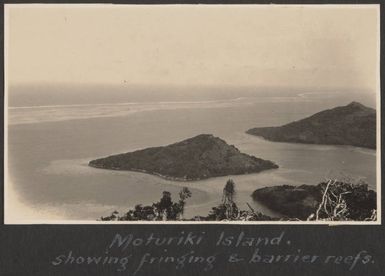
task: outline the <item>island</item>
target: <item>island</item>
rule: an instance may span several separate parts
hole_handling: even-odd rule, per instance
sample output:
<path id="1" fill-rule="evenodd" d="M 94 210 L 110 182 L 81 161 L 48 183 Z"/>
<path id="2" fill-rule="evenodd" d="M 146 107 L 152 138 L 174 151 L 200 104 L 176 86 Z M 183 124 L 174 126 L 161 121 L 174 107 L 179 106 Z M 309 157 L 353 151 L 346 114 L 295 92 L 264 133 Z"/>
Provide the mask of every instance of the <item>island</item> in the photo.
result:
<path id="1" fill-rule="evenodd" d="M 254 200 L 261 203 L 270 209 L 279 213 L 284 217 L 297 218 L 301 220 L 306 220 L 312 214 L 314 214 L 322 201 L 327 186 L 327 182 L 322 182 L 317 185 L 302 185 L 298 186 L 286 185 L 266 187 L 255 190 L 251 195 Z M 376 210 L 376 192 L 369 189 L 366 183 L 353 184 L 349 182 L 336 181 L 333 186 L 329 187 L 325 198 L 327 203 L 326 208 L 332 214 L 333 208 L 338 208 L 338 205 L 346 207 L 347 212 L 343 213 L 340 211 L 341 215 L 350 220 L 356 220 L 361 221 L 371 216 L 373 211 Z M 325 211 L 325 207 L 323 205 L 321 211 Z"/>
<path id="2" fill-rule="evenodd" d="M 353 102 L 345 106 L 342 106 L 327 110 L 322 111 L 304 119 L 281 126 L 275 127 L 262 127 L 249 129 L 245 132 L 252 135 L 260 136 L 268 140 L 278 142 L 304 143 L 311 144 L 346 145 L 376 149 L 376 110 L 365 106 L 357 102 Z"/>
<path id="3" fill-rule="evenodd" d="M 229 145 L 223 140 L 210 134 L 202 134 L 167 146 L 153 147 L 126 153 L 114 155 L 90 161 L 89 166 L 97 168 L 116 170 L 138 171 L 155 175 L 171 180 L 182 181 L 193 181 L 222 176 L 255 173 L 270 169 L 278 168 L 278 165 L 269 160 L 265 160 L 240 152 L 234 145 Z"/>
<path id="4" fill-rule="evenodd" d="M 261 203 L 270 209 L 288 217 L 296 217 L 302 220 L 306 219 L 315 209 L 319 204 L 321 200 L 321 192 L 320 187 L 312 185 L 303 185 L 299 186 L 285 185 L 278 186 L 266 187 L 255 190 L 252 194 L 252 198 L 256 201 Z"/>

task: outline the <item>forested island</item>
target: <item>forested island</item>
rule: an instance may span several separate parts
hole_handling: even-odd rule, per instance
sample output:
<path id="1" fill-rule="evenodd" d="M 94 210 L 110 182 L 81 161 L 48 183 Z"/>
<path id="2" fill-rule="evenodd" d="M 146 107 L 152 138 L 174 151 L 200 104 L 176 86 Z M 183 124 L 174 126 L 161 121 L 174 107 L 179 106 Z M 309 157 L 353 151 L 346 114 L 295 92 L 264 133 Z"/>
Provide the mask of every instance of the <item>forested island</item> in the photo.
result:
<path id="1" fill-rule="evenodd" d="M 240 152 L 234 145 L 229 145 L 223 140 L 210 134 L 202 134 L 197 136 L 166 146 L 148 148 L 132 152 L 114 155 L 90 161 L 89 166 L 97 168 L 119 170 L 137 171 L 156 175 L 167 179 L 181 181 L 191 181 L 205 179 L 212 177 L 255 173 L 270 169 L 278 168 L 278 165 L 269 160 L 265 160 Z"/>
<path id="2" fill-rule="evenodd" d="M 260 136 L 268 140 L 278 142 L 306 143 L 311 144 L 347 145 L 376 149 L 376 110 L 365 106 L 357 102 L 353 102 L 345 106 L 342 106 L 327 110 L 322 111 L 304 119 L 281 126 L 277 127 L 268 127 L 252 128 L 245 132 L 252 135 Z"/>

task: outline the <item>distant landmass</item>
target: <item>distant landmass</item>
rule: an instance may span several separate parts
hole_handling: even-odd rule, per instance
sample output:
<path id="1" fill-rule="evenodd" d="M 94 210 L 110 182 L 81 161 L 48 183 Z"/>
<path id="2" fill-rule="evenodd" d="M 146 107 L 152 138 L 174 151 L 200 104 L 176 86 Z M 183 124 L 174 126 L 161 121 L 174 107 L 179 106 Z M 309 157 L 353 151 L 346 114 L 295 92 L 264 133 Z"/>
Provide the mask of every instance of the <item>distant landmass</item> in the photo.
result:
<path id="1" fill-rule="evenodd" d="M 276 164 L 268 160 L 264 160 L 241 152 L 233 145 L 228 145 L 224 140 L 209 134 L 202 134 L 195 137 L 184 140 L 167 146 L 153 147 L 132 152 L 114 155 L 90 161 L 89 166 L 106 169 L 137 171 L 157 175 L 167 179 L 182 181 L 188 181 L 204 179 L 220 176 L 254 173 L 269 169 L 278 168 Z"/>
<path id="2" fill-rule="evenodd" d="M 251 128 L 245 132 L 252 135 L 260 136 L 270 141 L 299 143 L 318 144 L 343 145 L 349 145 L 374 149 L 376 148 L 376 110 L 365 106 L 357 102 L 353 102 L 345 106 L 342 106 L 320 112 L 301 120 L 277 127 L 269 127 Z"/>

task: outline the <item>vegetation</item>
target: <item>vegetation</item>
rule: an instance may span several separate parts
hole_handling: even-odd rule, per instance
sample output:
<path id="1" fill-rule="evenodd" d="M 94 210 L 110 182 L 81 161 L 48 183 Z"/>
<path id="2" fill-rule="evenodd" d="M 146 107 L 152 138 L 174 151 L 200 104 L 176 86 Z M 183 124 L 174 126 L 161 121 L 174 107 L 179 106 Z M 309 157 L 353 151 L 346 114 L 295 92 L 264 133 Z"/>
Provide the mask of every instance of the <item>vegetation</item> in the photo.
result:
<path id="1" fill-rule="evenodd" d="M 135 221 L 142 220 L 151 221 L 182 220 L 185 206 L 185 202 L 190 196 L 191 198 L 191 193 L 188 188 L 183 187 L 179 194 L 179 202 L 173 202 L 171 197 L 171 193 L 167 191 L 164 191 L 162 197 L 159 202 L 154 203 L 150 206 L 143 206 L 140 204 L 136 205 L 133 210 L 129 210 L 127 213 L 120 217 L 118 211 L 114 211 L 110 216 L 100 218 L 103 221 Z"/>
<path id="2" fill-rule="evenodd" d="M 242 153 L 234 146 L 228 144 L 223 140 L 212 135 L 202 134 L 197 136 L 168 146 L 149 148 L 133 152 L 115 155 L 90 161 L 89 165 L 97 168 L 138 171 L 153 174 L 168 179 L 183 181 L 199 180 L 217 176 L 234 175 L 254 173 L 273 168 L 279 168 L 273 162 Z"/>
<path id="3" fill-rule="evenodd" d="M 322 198 L 315 212 L 309 216 L 308 220 L 346 221 L 349 220 L 361 221 L 376 220 L 377 216 L 376 209 L 376 192 L 368 190 L 368 186 L 364 182 L 359 183 L 343 182 L 335 180 L 330 180 L 319 185 L 322 192 Z"/>
<path id="4" fill-rule="evenodd" d="M 181 220 L 200 221 L 229 221 L 233 220 L 254 221 L 266 221 L 274 219 L 261 213 L 254 211 L 250 205 L 248 205 L 250 210 L 240 210 L 234 201 L 235 195 L 235 184 L 233 180 L 229 179 L 224 187 L 223 192 L 222 201 L 220 205 L 213 208 L 207 216 L 196 216 L 191 219 L 184 219 L 183 214 L 186 201 L 191 196 L 191 192 L 185 186 L 179 193 L 179 202 L 172 202 L 171 192 L 164 191 L 161 199 L 157 202 L 147 206 L 143 206 L 140 204 L 136 205 L 134 209 L 129 211 L 121 217 L 118 211 L 114 211 L 110 216 L 105 217 L 101 217 L 101 221 L 136 221 L 140 220 L 151 221 Z"/>
<path id="5" fill-rule="evenodd" d="M 356 102 L 349 103 L 349 105 L 338 107 L 320 112 L 301 120 L 277 127 L 266 127 L 249 129 L 246 133 L 263 137 L 268 140 L 280 142 L 319 144 L 348 145 L 363 147 L 374 149 L 376 148 L 376 110 L 373 109 Z"/>
<path id="6" fill-rule="evenodd" d="M 368 185 L 362 181 L 357 181 L 347 180 L 343 181 L 333 180 L 329 180 L 314 186 L 309 185 L 293 186 L 288 185 L 269 187 L 259 189 L 253 192 L 252 197 L 256 200 L 264 204 L 271 209 L 278 212 L 287 218 L 297 218 L 301 220 L 319 220 L 342 221 L 350 220 L 355 221 L 376 220 L 376 192 L 368 189 Z"/>
<path id="7" fill-rule="evenodd" d="M 240 210 L 235 201 L 236 192 L 234 180 L 229 179 L 224 186 L 221 203 L 217 206 L 213 207 L 207 216 L 196 216 L 191 219 L 185 219 L 183 216 L 186 200 L 192 196 L 188 188 L 184 187 L 179 193 L 179 199 L 176 203 L 172 201 L 172 197 L 170 192 L 164 191 L 159 201 L 147 206 L 137 205 L 122 216 L 115 210 L 110 216 L 100 218 L 103 221 L 173 221 L 177 220 L 202 221 L 269 221 L 274 220 L 289 221 L 293 220 L 324 221 L 374 221 L 377 219 L 376 208 L 376 193 L 368 189 L 368 185 L 363 182 L 359 182 L 330 180 L 321 183 L 315 186 L 308 185 L 304 185 L 296 187 L 287 185 L 263 188 L 255 191 L 252 196 L 256 200 L 263 202 L 271 209 L 279 212 L 284 216 L 277 218 L 273 218 L 256 211 L 247 203 L 249 210 Z"/>
<path id="8" fill-rule="evenodd" d="M 305 221 L 311 213 L 316 209 L 321 198 L 320 188 L 316 186 L 312 185 L 290 186 L 292 185 L 283 185 L 281 186 L 275 186 L 267 187 L 255 190 L 252 194 L 252 198 L 268 207 L 270 209 L 279 213 L 284 217 L 294 217 Z"/>

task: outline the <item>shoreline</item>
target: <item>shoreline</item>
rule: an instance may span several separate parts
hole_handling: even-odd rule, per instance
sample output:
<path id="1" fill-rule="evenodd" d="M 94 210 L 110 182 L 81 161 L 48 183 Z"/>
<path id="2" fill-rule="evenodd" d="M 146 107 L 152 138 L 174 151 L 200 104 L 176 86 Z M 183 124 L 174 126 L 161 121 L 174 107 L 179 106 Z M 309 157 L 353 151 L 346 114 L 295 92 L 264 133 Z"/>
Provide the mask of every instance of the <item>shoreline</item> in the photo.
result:
<path id="1" fill-rule="evenodd" d="M 370 150 L 374 152 L 375 153 L 377 152 L 377 148 L 365 147 L 347 144 L 327 144 L 313 143 L 309 143 L 297 141 L 278 141 L 269 139 L 261 135 L 253 134 L 247 131 L 250 131 L 248 130 L 244 132 L 246 133 L 245 134 L 262 139 L 269 142 L 278 143 L 298 144 L 303 145 L 307 145 L 326 146 L 345 147 L 350 147 L 358 149 Z"/>
<path id="2" fill-rule="evenodd" d="M 120 171 L 124 172 L 124 171 L 128 172 L 132 171 L 133 172 L 137 172 L 155 176 L 159 177 L 165 180 L 180 182 L 194 182 L 203 180 L 211 178 L 212 177 L 200 179 L 190 179 L 174 177 L 164 175 L 154 172 L 152 172 L 140 169 L 122 169 L 106 168 L 99 166 L 92 165 L 88 163 L 87 166 L 98 169 L 114 171 Z"/>
<path id="3" fill-rule="evenodd" d="M 180 182 L 187 182 L 191 183 L 192 182 L 196 182 L 211 179 L 219 177 L 228 177 L 245 175 L 258 174 L 262 172 L 269 171 L 274 169 L 278 169 L 280 168 L 275 168 L 265 169 L 261 171 L 257 172 L 245 173 L 236 174 L 222 175 L 212 176 L 205 178 L 189 179 L 185 178 L 181 178 L 163 175 L 159 173 L 147 171 L 148 170 L 136 169 L 132 169 L 134 168 L 128 169 L 122 169 L 106 168 L 98 166 L 92 165 L 88 162 L 87 166 L 98 169 L 114 171 L 120 171 L 124 172 L 124 171 L 128 172 L 132 171 L 133 172 L 137 172 L 146 174 L 156 176 L 165 180 Z"/>

